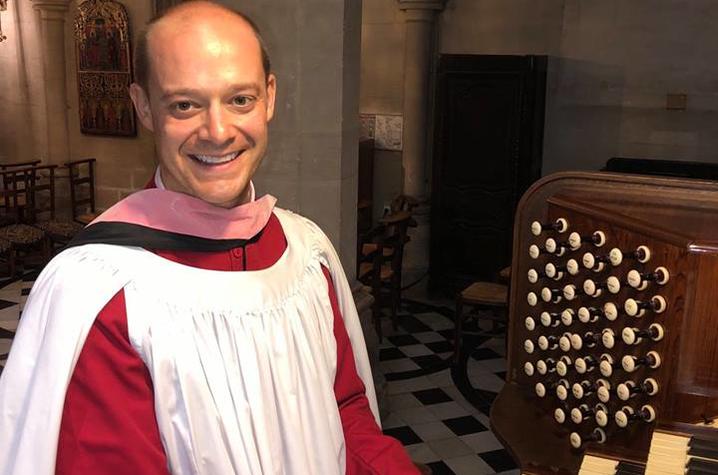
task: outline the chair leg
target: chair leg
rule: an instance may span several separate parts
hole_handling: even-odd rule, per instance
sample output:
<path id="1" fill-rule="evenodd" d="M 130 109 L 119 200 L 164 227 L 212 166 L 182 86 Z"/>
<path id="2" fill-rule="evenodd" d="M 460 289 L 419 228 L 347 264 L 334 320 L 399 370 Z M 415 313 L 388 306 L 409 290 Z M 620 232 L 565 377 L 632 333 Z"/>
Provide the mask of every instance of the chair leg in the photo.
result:
<path id="1" fill-rule="evenodd" d="M 463 317 L 462 313 L 463 309 L 463 301 L 460 295 L 457 298 L 455 320 L 454 354 L 453 357 L 454 364 L 458 364 L 460 360 L 462 332 Z"/>

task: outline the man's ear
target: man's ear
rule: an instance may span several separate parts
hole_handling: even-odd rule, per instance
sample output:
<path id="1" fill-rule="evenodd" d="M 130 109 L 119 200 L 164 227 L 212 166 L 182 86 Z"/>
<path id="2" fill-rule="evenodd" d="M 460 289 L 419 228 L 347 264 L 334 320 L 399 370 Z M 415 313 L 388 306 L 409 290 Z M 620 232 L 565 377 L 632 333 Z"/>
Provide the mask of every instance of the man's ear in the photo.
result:
<path id="1" fill-rule="evenodd" d="M 273 117 L 274 111 L 276 91 L 276 79 L 275 75 L 270 73 L 267 79 L 267 122 L 271 121 Z"/>
<path id="2" fill-rule="evenodd" d="M 129 93 L 140 121 L 144 127 L 150 131 L 154 131 L 152 118 L 152 114 L 148 95 L 146 93 L 142 87 L 136 83 L 132 83 L 129 88 Z"/>

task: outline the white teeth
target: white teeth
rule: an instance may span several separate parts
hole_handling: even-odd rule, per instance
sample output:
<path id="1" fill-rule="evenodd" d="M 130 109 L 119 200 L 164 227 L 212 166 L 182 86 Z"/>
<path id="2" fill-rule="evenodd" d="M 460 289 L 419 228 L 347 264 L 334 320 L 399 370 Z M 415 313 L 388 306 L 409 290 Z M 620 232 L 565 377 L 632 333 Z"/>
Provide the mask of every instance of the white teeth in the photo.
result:
<path id="1" fill-rule="evenodd" d="M 232 160 L 238 156 L 238 152 L 234 152 L 229 154 L 221 156 L 204 155 L 196 154 L 192 155 L 202 162 L 212 164 L 219 164 L 226 163 Z"/>

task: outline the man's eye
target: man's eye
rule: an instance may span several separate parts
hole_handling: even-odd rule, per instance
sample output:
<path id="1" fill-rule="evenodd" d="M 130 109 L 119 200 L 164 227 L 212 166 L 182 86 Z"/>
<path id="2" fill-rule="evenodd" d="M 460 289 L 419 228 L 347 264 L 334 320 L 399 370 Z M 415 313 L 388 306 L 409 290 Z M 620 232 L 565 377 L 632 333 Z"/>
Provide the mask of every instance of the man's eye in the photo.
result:
<path id="1" fill-rule="evenodd" d="M 177 111 L 184 112 L 188 111 L 192 108 L 192 104 L 190 102 L 186 101 L 180 101 L 182 102 L 177 102 L 174 107 Z"/>
<path id="2" fill-rule="evenodd" d="M 245 107 L 251 104 L 253 99 L 251 97 L 247 96 L 238 96 L 234 98 L 233 99 L 233 103 L 238 106 L 243 107 Z"/>

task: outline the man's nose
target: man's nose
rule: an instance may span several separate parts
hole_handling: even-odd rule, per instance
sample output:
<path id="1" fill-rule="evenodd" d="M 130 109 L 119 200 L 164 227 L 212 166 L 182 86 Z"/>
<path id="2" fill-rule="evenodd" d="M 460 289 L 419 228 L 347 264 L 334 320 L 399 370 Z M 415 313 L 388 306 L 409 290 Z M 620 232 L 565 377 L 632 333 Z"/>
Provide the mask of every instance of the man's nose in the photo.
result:
<path id="1" fill-rule="evenodd" d="M 199 132 L 199 139 L 217 144 L 222 144 L 231 139 L 232 133 L 232 127 L 230 114 L 221 107 L 213 105 L 206 111 L 204 123 Z"/>

